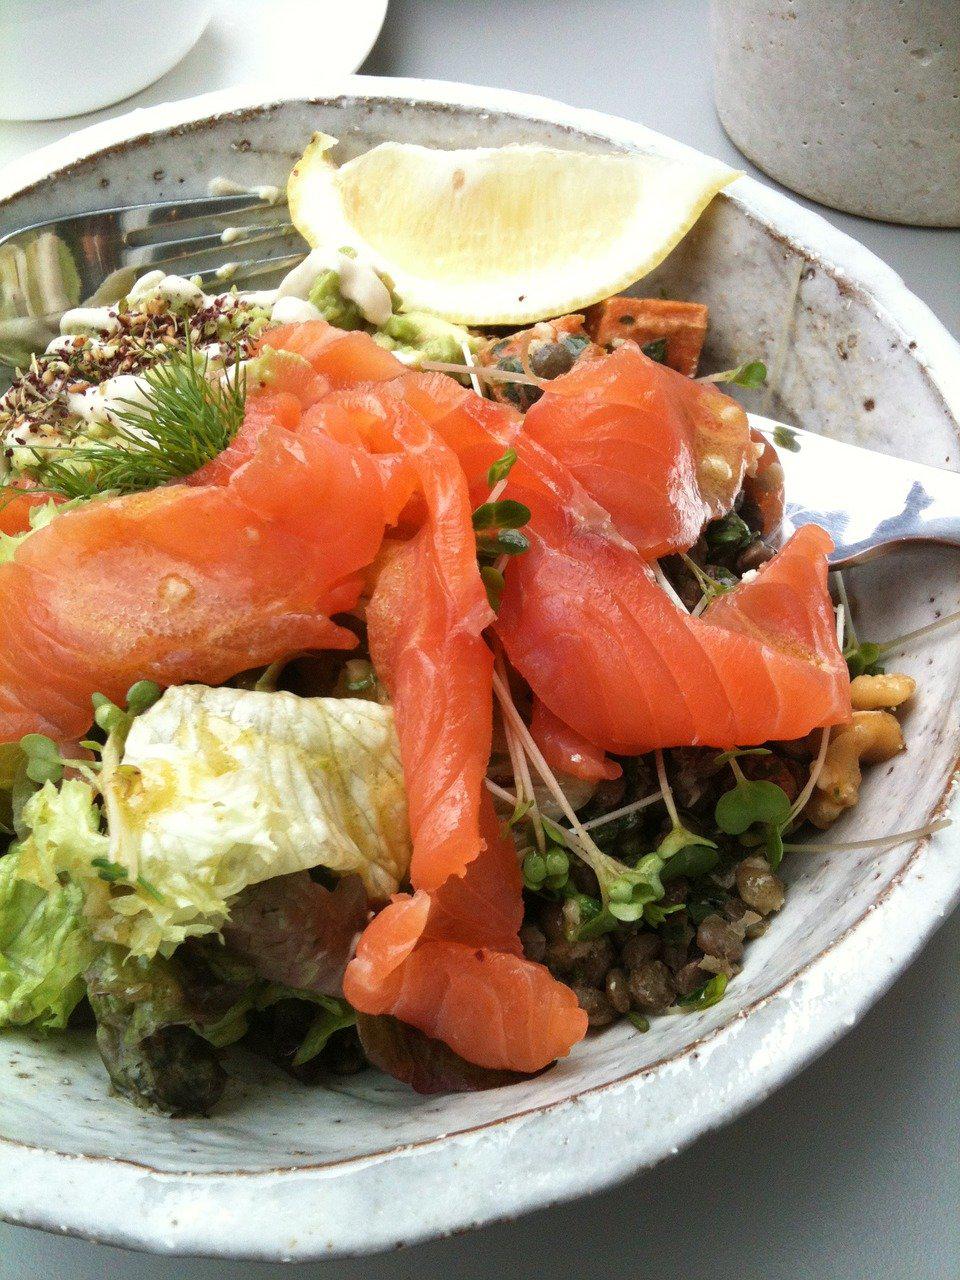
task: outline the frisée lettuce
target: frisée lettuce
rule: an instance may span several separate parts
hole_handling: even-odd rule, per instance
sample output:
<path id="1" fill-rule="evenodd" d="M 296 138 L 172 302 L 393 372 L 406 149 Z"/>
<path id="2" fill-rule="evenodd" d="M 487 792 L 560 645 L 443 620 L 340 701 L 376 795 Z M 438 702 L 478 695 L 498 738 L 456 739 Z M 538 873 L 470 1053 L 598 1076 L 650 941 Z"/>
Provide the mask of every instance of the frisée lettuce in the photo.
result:
<path id="1" fill-rule="evenodd" d="M 73 1010 L 85 994 L 83 972 L 97 950 L 83 913 L 84 893 L 75 883 L 58 884 L 49 892 L 21 877 L 20 855 L 16 851 L 0 859 L 0 1025 L 32 1025 L 44 1029 L 64 1028 Z"/>
<path id="2" fill-rule="evenodd" d="M 319 866 L 340 874 L 358 873 L 371 899 L 384 899 L 396 890 L 409 865 L 410 843 L 404 786 L 391 708 L 365 700 L 348 698 L 302 698 L 285 693 L 185 685 L 169 689 L 157 703 L 132 723 L 119 766 L 104 773 L 103 786 L 109 833 L 109 861 L 131 891 L 113 895 L 110 907 L 128 920 L 127 944 L 133 953 L 149 955 L 193 935 L 218 931 L 228 918 L 230 901 L 246 887 L 270 878 Z"/>

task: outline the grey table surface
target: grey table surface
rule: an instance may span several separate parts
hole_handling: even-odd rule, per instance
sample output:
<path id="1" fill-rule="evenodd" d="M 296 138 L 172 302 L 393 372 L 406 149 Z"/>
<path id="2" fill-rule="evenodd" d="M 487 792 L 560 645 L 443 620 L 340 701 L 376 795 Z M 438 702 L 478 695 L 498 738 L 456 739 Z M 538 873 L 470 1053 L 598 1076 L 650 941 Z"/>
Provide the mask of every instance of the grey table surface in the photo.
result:
<path id="1" fill-rule="evenodd" d="M 831 1051 L 749 1115 L 705 1138 L 674 1160 L 603 1195 L 456 1238 L 377 1258 L 293 1268 L 315 1280 L 401 1280 L 414 1276 L 459 1280 L 552 1276 L 560 1280 L 613 1280 L 650 1275 L 665 1280 L 958 1280 L 960 1270 L 960 914 L 946 923 L 918 960 L 859 1026 Z M 384 30 L 363 70 L 372 74 L 431 77 L 531 91 L 635 119 L 751 171 L 723 134 L 712 108 L 706 0 L 597 0 L 577 6 L 544 0 L 393 0 Z M 292 1271 L 276 1265 L 153 1259 L 0 1225 L 1 1280 L 84 1280 L 122 1274 L 126 1280 L 267 1280 Z M 960 336 L 960 232 L 886 226 L 828 211 L 826 216 L 886 259 L 956 335 Z M 200 48 L 141 100 L 156 101 L 203 90 L 193 70 L 204 63 Z"/>

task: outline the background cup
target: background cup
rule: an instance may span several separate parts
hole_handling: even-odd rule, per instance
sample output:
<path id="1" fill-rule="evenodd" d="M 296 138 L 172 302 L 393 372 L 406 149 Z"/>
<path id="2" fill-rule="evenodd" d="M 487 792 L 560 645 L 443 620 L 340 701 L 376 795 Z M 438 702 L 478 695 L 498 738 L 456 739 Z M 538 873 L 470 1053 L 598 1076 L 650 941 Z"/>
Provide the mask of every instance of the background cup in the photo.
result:
<path id="1" fill-rule="evenodd" d="M 797 192 L 835 208 L 877 219 L 923 225 L 960 226 L 960 0 L 711 0 L 717 113 L 724 128 L 738 148 L 764 171 Z"/>

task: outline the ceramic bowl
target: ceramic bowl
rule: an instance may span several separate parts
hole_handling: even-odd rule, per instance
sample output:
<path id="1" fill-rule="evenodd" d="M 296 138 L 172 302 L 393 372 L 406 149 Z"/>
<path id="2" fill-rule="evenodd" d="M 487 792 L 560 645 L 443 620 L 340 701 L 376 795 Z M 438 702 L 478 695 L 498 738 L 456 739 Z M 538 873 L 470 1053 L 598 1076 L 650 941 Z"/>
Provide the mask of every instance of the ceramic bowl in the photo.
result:
<path id="1" fill-rule="evenodd" d="M 92 1044 L 77 1035 L 41 1041 L 19 1033 L 0 1037 L 0 1215 L 14 1221 L 157 1251 L 297 1259 L 372 1251 L 461 1229 L 601 1188 L 657 1161 L 755 1103 L 848 1029 L 908 962 L 960 894 L 960 839 L 949 829 L 919 844 L 851 852 L 830 851 L 790 859 L 788 903 L 767 934 L 749 948 L 745 969 L 722 1002 L 705 1013 L 661 1018 L 645 1036 L 620 1025 L 587 1040 L 569 1059 L 534 1081 L 482 1094 L 423 1099 L 371 1072 L 324 1090 L 307 1090 L 258 1062 L 235 1056 L 227 1099 L 208 1120 L 171 1120 L 145 1114 L 110 1096 Z M 888 267 L 818 217 L 745 177 L 732 185 L 643 289 L 706 301 L 713 317 L 706 359 L 715 368 L 759 355 L 774 371 L 773 413 L 804 426 L 925 462 L 957 466 L 960 411 L 960 348 Z M 444 146 L 538 141 L 573 148 L 688 154 L 680 144 L 623 121 L 517 94 L 431 83 L 356 78 L 272 103 L 233 92 L 137 113 L 76 135 L 0 174 L 3 228 L 102 204 L 201 194 L 214 173 L 243 181 L 280 182 L 314 129 L 337 135 L 349 155 L 387 138 Z M 920 692 L 906 722 L 910 751 L 868 775 L 856 817 L 837 826 L 834 841 L 917 827 L 945 809 L 960 747 L 954 701 L 960 676 L 960 634 L 946 633 L 898 663 L 917 676 Z M 940 555 L 916 554 L 860 569 L 848 578 L 862 633 L 882 640 L 958 606 L 956 562 Z"/>

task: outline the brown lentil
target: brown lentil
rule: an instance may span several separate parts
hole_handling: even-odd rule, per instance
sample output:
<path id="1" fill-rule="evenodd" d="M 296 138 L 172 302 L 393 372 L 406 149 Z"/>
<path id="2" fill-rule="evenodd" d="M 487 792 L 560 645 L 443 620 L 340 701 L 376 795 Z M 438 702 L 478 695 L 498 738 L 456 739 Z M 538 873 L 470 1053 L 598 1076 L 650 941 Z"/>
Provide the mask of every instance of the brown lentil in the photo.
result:
<path id="1" fill-rule="evenodd" d="M 696 943 L 705 954 L 733 962 L 739 962 L 743 956 L 743 946 L 742 937 L 736 929 L 719 915 L 714 914 L 705 918 L 699 925 L 696 936 Z"/>
<path id="2" fill-rule="evenodd" d="M 625 1014 L 630 1008 L 630 994 L 627 976 L 623 970 L 619 967 L 610 969 L 606 976 L 605 991 L 608 1000 L 616 1012 L 621 1015 Z"/>
<path id="3" fill-rule="evenodd" d="M 665 1011 L 674 1001 L 676 994 L 676 986 L 668 968 L 661 961 L 654 960 L 646 962 L 631 970 L 628 979 L 629 991 L 633 1007 L 642 1013 L 659 1013 Z"/>

